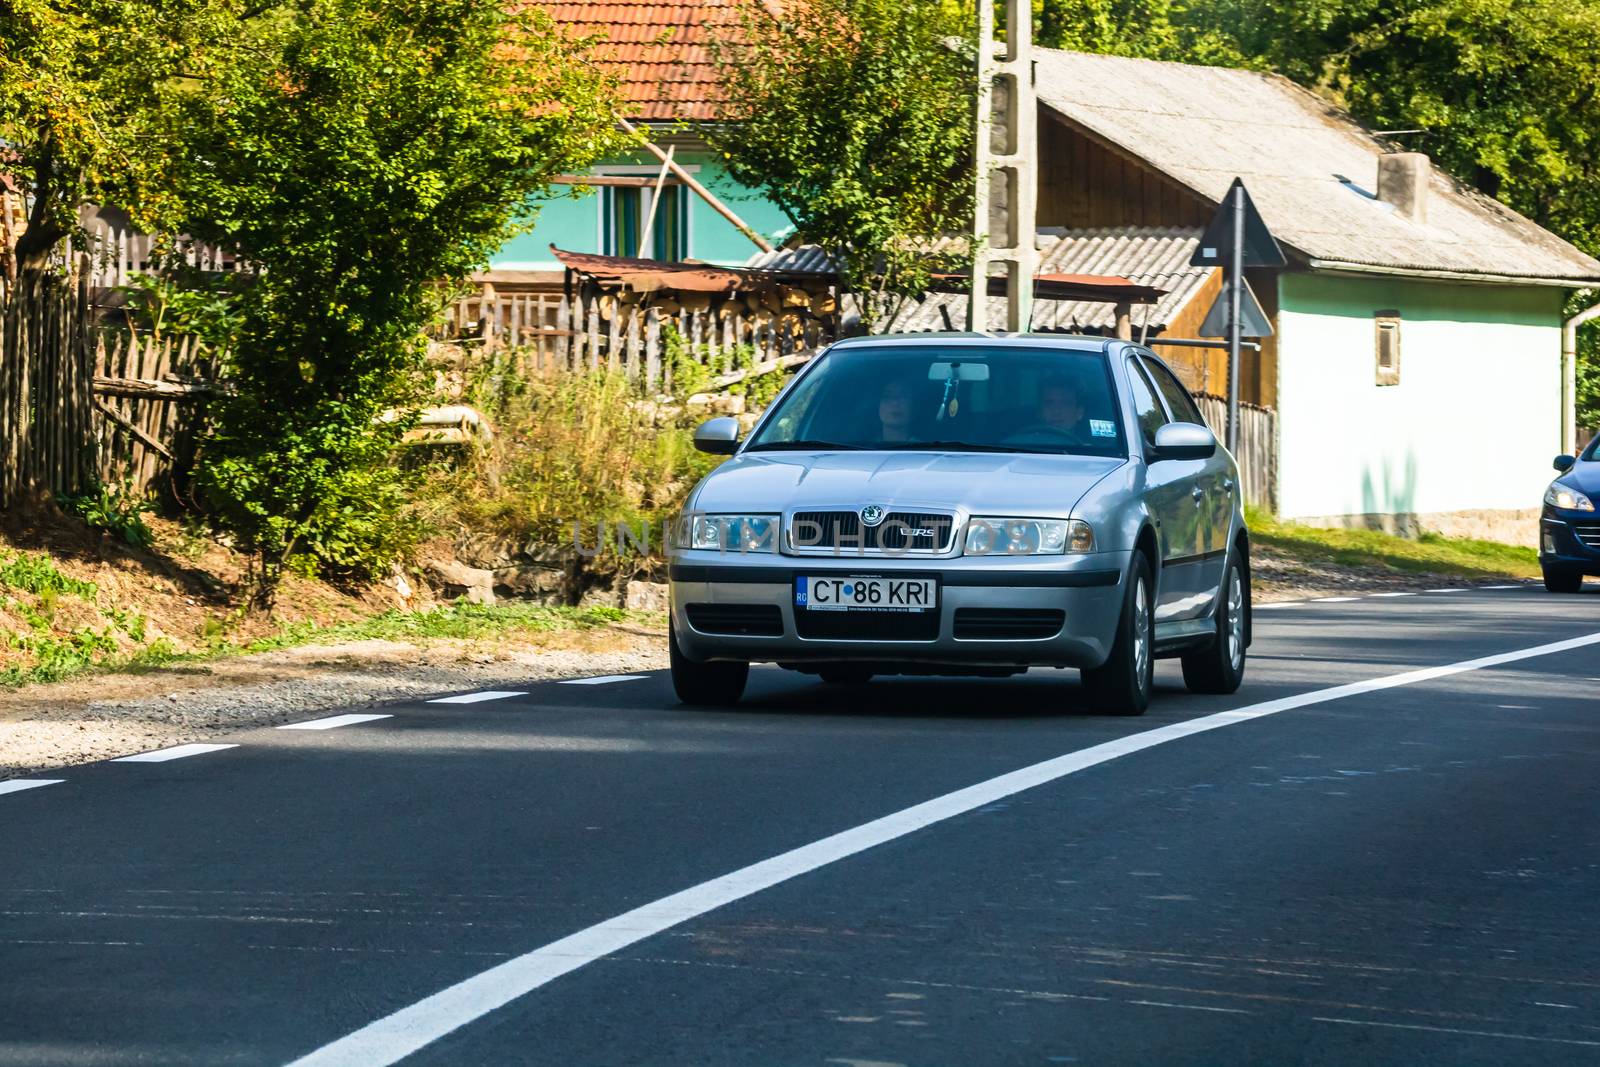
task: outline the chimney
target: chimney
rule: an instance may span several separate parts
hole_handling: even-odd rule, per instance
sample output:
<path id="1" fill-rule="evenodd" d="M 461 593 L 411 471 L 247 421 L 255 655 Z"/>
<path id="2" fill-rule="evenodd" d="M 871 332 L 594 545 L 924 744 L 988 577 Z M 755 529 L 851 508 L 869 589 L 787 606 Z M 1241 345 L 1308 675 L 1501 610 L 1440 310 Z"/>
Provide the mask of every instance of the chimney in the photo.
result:
<path id="1" fill-rule="evenodd" d="M 1395 206 L 1397 214 L 1411 221 L 1421 224 L 1427 223 L 1427 196 L 1431 170 L 1429 157 L 1425 153 L 1404 152 L 1381 155 L 1378 160 L 1377 199 Z"/>

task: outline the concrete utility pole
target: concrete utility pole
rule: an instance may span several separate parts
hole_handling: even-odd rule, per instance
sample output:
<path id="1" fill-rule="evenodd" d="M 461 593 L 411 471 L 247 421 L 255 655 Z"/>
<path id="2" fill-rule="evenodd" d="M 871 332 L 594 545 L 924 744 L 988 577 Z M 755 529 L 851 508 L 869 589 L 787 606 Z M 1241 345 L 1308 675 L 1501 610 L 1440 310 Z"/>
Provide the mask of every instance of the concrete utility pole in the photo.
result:
<path id="1" fill-rule="evenodd" d="M 978 39 L 975 162 L 976 193 L 973 230 L 974 256 L 967 328 L 978 332 L 989 329 L 987 296 L 991 265 L 1004 265 L 1007 299 L 1006 330 L 1024 331 L 1029 328 L 1036 268 L 1037 112 L 1032 45 L 1031 4 L 1028 0 L 1005 0 L 1006 49 L 1003 58 L 996 59 L 994 36 L 994 0 L 977 0 Z"/>

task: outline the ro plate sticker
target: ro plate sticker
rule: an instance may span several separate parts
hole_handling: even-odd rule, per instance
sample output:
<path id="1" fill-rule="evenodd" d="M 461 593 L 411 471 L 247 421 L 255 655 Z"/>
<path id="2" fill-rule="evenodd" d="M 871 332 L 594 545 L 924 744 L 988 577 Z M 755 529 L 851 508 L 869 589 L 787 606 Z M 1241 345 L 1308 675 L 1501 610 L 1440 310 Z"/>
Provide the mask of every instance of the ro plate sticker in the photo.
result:
<path id="1" fill-rule="evenodd" d="M 1089 420 L 1092 437 L 1116 437 L 1115 423 L 1108 420 L 1091 419 Z"/>
<path id="2" fill-rule="evenodd" d="M 795 605 L 802 607 L 806 606 L 808 602 L 808 581 L 807 577 L 802 576 L 797 579 L 795 595 Z"/>

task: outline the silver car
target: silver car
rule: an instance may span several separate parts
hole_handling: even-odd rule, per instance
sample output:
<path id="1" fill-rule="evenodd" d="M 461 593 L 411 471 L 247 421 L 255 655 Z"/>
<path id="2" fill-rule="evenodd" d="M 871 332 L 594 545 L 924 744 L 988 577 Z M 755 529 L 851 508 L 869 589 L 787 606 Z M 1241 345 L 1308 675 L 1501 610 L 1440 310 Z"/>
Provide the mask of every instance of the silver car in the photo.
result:
<path id="1" fill-rule="evenodd" d="M 712 419 L 696 431 L 698 449 L 732 456 L 697 485 L 673 531 L 670 557 L 672 678 L 679 698 L 689 704 L 731 704 L 742 696 L 751 662 L 771 662 L 839 684 L 860 684 L 879 674 L 1007 675 L 1038 666 L 1079 669 L 1092 710 L 1138 715 L 1149 706 L 1154 658 L 1181 656 L 1185 682 L 1195 692 L 1230 693 L 1241 684 L 1250 638 L 1249 549 L 1236 464 L 1206 427 L 1195 402 L 1169 368 L 1149 350 L 1122 341 L 1052 335 L 919 334 L 852 339 L 835 344 L 796 375 L 741 444 L 737 419 Z"/>

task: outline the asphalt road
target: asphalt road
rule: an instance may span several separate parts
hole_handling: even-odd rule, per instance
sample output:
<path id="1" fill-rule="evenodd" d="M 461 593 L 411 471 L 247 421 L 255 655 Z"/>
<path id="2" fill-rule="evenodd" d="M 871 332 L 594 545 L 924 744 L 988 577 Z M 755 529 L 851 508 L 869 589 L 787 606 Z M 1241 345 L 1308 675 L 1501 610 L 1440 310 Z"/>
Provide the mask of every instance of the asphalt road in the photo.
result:
<path id="1" fill-rule="evenodd" d="M 1549 1064 L 1600 1062 L 1600 642 L 1481 665 L 1470 661 L 1600 634 L 1600 588 L 1578 598 L 1504 589 L 1309 603 L 1260 610 L 1246 687 L 1226 699 L 1185 694 L 1174 662 L 1160 665 L 1156 706 L 1142 719 L 1097 718 L 1083 705 L 1072 671 L 1005 680 L 886 680 L 842 690 L 774 669 L 758 669 L 740 709 L 690 712 L 675 705 L 665 675 L 586 685 L 540 682 L 518 697 L 382 707 L 389 717 L 317 730 L 260 729 L 220 740 L 235 746 L 162 762 L 106 762 L 55 773 L 56 784 L 0 794 L 0 1065 L 381 1063 L 434 1064 Z"/>

